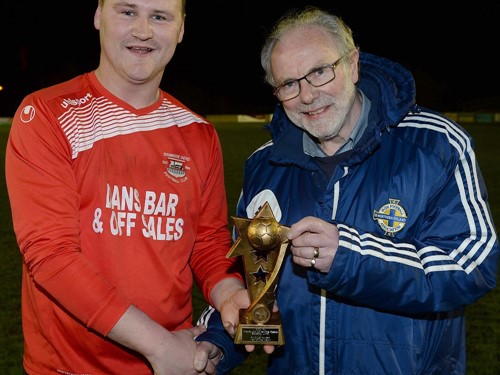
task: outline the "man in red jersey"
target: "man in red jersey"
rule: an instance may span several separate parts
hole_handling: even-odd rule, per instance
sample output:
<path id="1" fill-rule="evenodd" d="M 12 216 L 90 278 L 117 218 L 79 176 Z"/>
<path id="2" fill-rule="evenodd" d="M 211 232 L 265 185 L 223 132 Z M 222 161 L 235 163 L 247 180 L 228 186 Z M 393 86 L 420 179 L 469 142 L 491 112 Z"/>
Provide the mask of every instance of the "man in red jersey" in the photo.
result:
<path id="1" fill-rule="evenodd" d="M 184 33 L 185 0 L 99 0 L 93 22 L 100 35 L 101 51 L 98 69 L 66 82 L 34 92 L 25 98 L 14 116 L 6 153 L 6 175 L 15 231 L 23 260 L 22 313 L 24 341 L 23 371 L 30 375 L 55 374 L 183 374 L 213 373 L 221 358 L 221 350 L 207 342 L 198 343 L 194 340 L 205 328 L 192 326 L 192 288 L 194 280 L 198 283 L 207 301 L 217 308 L 226 320 L 236 321 L 238 303 L 245 303 L 246 293 L 240 274 L 231 268 L 235 261 L 226 258 L 231 242 L 228 224 L 221 147 L 213 125 L 159 88 L 164 71 Z"/>

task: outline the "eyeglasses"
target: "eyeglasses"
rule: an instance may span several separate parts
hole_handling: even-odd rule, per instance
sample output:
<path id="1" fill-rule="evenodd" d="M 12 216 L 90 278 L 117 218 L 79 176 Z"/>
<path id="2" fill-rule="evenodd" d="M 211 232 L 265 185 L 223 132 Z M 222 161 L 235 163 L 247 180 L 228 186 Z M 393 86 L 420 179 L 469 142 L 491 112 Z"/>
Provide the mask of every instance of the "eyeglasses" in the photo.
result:
<path id="1" fill-rule="evenodd" d="M 332 81 L 336 78 L 335 70 L 343 56 L 342 56 L 337 60 L 331 64 L 321 66 L 317 68 L 300 78 L 287 81 L 274 88 L 273 93 L 281 102 L 287 101 L 295 98 L 300 95 L 301 89 L 300 81 L 305 80 L 314 87 L 320 87 Z"/>

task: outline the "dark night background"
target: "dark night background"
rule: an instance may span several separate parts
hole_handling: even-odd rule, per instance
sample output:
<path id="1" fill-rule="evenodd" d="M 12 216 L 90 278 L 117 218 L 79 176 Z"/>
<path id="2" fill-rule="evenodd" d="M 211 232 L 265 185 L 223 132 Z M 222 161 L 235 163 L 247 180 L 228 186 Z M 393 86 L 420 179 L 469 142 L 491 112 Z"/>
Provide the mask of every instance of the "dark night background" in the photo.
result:
<path id="1" fill-rule="evenodd" d="M 233 113 L 255 114 L 272 112 L 275 102 L 270 90 L 263 82 L 263 74 L 260 64 L 260 49 L 266 30 L 286 10 L 292 7 L 313 4 L 334 12 L 341 16 L 353 30 L 356 42 L 362 50 L 398 61 L 411 70 L 417 81 L 417 103 L 442 111 L 500 111 L 500 76 L 499 69 L 500 1 L 479 0 L 446 7 L 437 1 L 401 2 L 390 4 L 379 2 L 327 1 L 219 1 L 187 0 L 186 33 L 165 73 L 162 87 L 200 114 Z M 47 2 L 26 0 L 14 2 L 3 1 L 0 8 L 3 19 L 0 29 L 2 36 L 0 84 L 6 88 L 0 92 L 0 116 L 12 116 L 23 97 L 31 91 L 59 82 L 95 68 L 99 57 L 98 33 L 93 26 L 93 16 L 97 1 Z"/>

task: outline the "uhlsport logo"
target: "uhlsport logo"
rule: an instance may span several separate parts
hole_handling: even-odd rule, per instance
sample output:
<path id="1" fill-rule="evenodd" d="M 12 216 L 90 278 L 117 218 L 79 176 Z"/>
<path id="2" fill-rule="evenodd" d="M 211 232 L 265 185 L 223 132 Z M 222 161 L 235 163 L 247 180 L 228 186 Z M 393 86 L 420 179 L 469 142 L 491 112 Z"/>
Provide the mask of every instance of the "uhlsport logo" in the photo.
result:
<path id="1" fill-rule="evenodd" d="M 174 154 L 168 153 L 163 153 L 166 158 L 162 163 L 166 165 L 166 169 L 164 172 L 165 175 L 173 181 L 178 183 L 186 181 L 188 179 L 187 172 L 190 168 L 186 165 L 190 160 L 190 158 L 186 156 L 182 156 Z"/>
<path id="2" fill-rule="evenodd" d="M 385 231 L 385 235 L 392 236 L 392 237 L 398 232 L 402 230 L 406 224 L 407 219 L 407 215 L 405 209 L 398 203 L 401 201 L 394 199 L 389 199 L 389 203 L 382 206 L 378 211 L 374 210 L 373 216 L 373 220 L 376 220 L 381 228 Z"/>
<path id="3" fill-rule="evenodd" d="M 35 116 L 35 109 L 32 105 L 28 105 L 24 107 L 20 113 L 20 120 L 24 123 L 28 123 L 33 120 L 33 119 Z"/>

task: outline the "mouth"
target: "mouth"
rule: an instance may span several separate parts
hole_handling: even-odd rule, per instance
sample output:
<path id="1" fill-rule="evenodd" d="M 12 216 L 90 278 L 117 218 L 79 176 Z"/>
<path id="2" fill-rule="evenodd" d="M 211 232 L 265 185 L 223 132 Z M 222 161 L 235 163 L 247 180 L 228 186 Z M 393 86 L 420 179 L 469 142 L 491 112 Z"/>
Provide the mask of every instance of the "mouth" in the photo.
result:
<path id="1" fill-rule="evenodd" d="M 129 50 L 140 54 L 145 54 L 150 52 L 154 50 L 152 48 L 144 47 L 127 47 Z"/>
<path id="2" fill-rule="evenodd" d="M 328 106 L 311 111 L 305 112 L 304 113 L 310 116 L 313 116 L 318 115 L 324 112 L 328 109 Z"/>

